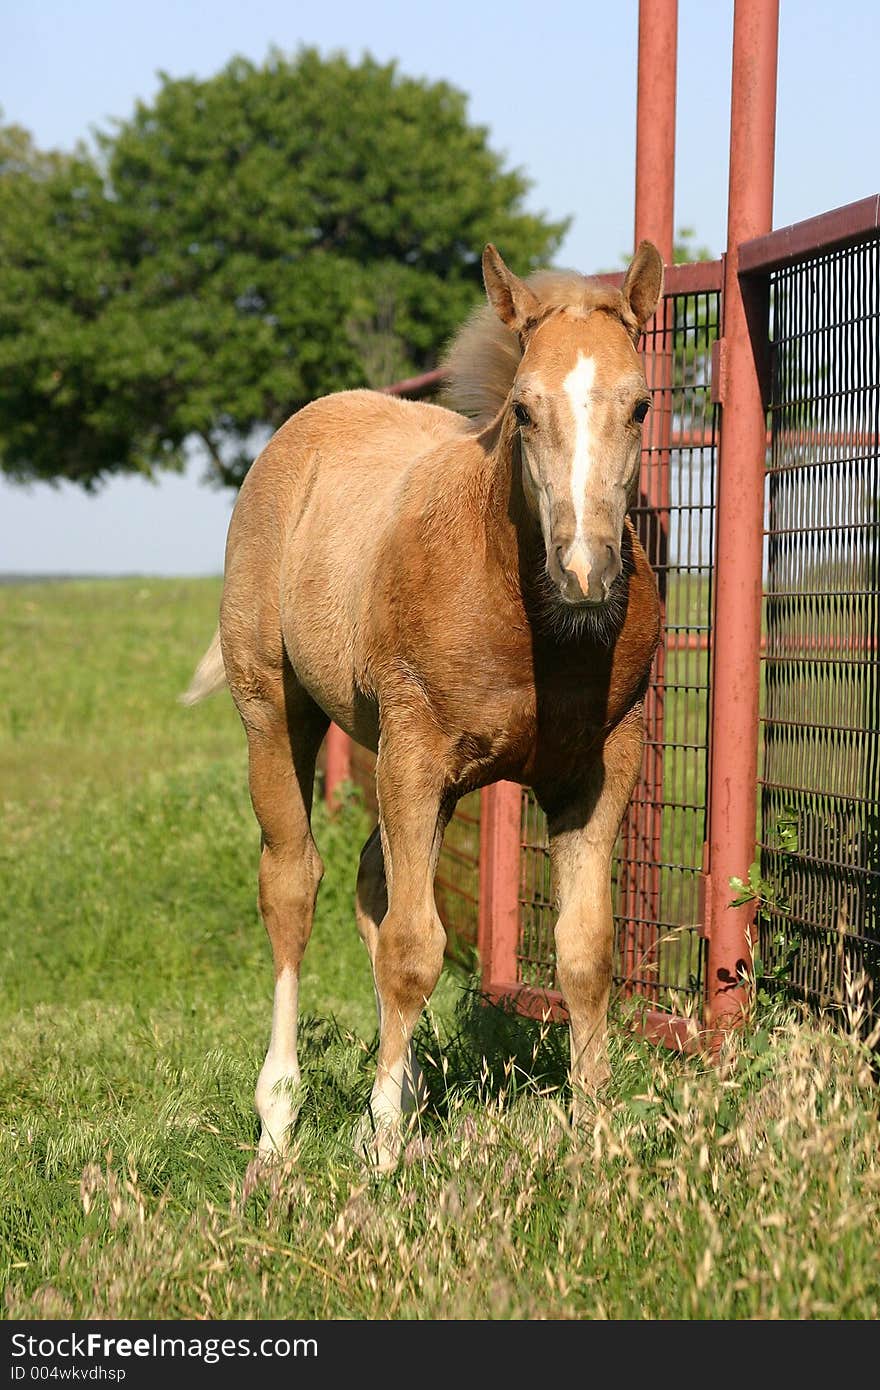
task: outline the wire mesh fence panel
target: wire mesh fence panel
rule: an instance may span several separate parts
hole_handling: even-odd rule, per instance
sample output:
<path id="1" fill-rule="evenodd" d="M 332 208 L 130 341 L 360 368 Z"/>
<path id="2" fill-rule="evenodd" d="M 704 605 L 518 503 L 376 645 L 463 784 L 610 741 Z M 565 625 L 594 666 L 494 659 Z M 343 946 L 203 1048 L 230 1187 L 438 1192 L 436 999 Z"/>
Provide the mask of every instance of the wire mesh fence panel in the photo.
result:
<path id="1" fill-rule="evenodd" d="M 517 954 L 518 980 L 526 984 L 547 989 L 555 988 L 555 963 L 554 932 L 555 916 L 546 820 L 532 792 L 523 787 L 521 807 L 520 897 L 520 940 Z"/>
<path id="2" fill-rule="evenodd" d="M 643 772 L 625 820 L 611 870 L 615 924 L 614 979 L 624 990 L 667 1005 L 675 995 L 702 997 L 703 957 L 701 883 L 705 822 L 709 704 L 709 648 L 716 455 L 716 409 L 711 398 L 711 349 L 719 333 L 720 289 L 670 294 L 643 341 L 644 362 L 654 404 L 645 424 L 640 497 L 631 515 L 657 577 L 663 613 L 663 629 L 645 710 L 646 740 Z M 545 820 L 531 793 L 524 790 L 522 808 L 519 979 L 524 983 L 547 988 L 554 986 L 553 897 Z"/>
<path id="3" fill-rule="evenodd" d="M 867 976 L 867 1000 L 876 1013 L 880 939 L 880 701 L 877 655 L 880 578 L 880 244 L 875 233 L 868 241 L 804 258 L 772 275 L 771 453 L 767 472 L 760 837 L 764 878 L 773 886 L 758 926 L 762 972 L 817 1007 L 846 1004 L 849 979 Z"/>
<path id="4" fill-rule="evenodd" d="M 468 963 L 472 961 L 477 939 L 480 881 L 480 793 L 476 790 L 461 799 L 446 830 L 435 877 L 435 896 L 439 913 L 448 934 L 447 953 Z"/>
<path id="5" fill-rule="evenodd" d="M 616 973 L 626 990 L 665 1004 L 672 993 L 701 998 L 704 956 L 702 886 L 703 848 L 706 837 L 707 750 L 709 717 L 709 663 L 717 451 L 717 410 L 711 392 L 712 347 L 719 335 L 720 290 L 667 295 L 664 315 L 658 314 L 644 341 L 646 369 L 654 400 L 643 450 L 641 495 L 633 517 L 658 581 L 662 613 L 661 639 L 645 704 L 645 753 L 642 775 L 627 814 L 619 844 L 615 877 Z"/>

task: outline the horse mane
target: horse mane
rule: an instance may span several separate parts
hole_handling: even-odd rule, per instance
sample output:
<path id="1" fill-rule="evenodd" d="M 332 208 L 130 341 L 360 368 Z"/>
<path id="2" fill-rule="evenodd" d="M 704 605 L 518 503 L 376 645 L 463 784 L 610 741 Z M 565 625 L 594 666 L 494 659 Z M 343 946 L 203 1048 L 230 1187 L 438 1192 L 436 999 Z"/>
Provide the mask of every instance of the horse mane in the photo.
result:
<path id="1" fill-rule="evenodd" d="M 494 419 L 509 394 L 522 354 L 517 334 L 504 325 L 487 302 L 473 311 L 448 348 L 442 364 L 447 379 L 441 402 L 450 409 L 469 417 L 481 428 Z M 535 272 L 524 281 L 541 301 L 543 317 L 557 310 L 570 309 L 583 315 L 597 309 L 613 313 L 631 331 L 634 321 L 618 289 L 597 283 L 574 271 L 546 269 Z"/>

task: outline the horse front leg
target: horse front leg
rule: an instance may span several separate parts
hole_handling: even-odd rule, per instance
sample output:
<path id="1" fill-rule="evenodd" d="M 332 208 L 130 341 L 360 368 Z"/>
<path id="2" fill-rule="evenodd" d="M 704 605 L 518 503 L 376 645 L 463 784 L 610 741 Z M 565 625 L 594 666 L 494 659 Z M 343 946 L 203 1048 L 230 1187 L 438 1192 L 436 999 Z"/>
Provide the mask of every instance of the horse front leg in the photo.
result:
<path id="1" fill-rule="evenodd" d="M 370 927 L 362 910 L 358 919 L 372 957 L 380 1023 L 380 1038 L 377 1071 L 367 1112 L 356 1141 L 379 1171 L 387 1171 L 396 1164 L 402 1143 L 403 1115 L 413 1101 L 417 1083 L 411 1049 L 413 1031 L 442 971 L 446 934 L 436 909 L 433 884 L 446 818 L 442 805 L 441 760 L 427 742 L 420 744 L 410 728 L 399 743 L 383 728 L 377 771 L 387 908 L 377 932 Z M 374 912 L 383 897 L 376 873 Z"/>
<path id="2" fill-rule="evenodd" d="M 607 1050 L 607 1016 L 612 974 L 613 924 L 611 894 L 611 856 L 622 819 L 638 777 L 643 743 L 641 706 L 637 707 L 609 734 L 592 767 L 587 770 L 580 792 L 565 805 L 548 813 L 549 838 L 559 911 L 555 935 L 558 980 L 569 1011 L 573 1113 L 576 1122 L 610 1077 Z"/>
<path id="3" fill-rule="evenodd" d="M 356 891 L 356 918 L 359 932 L 369 955 L 373 973 L 379 1030 L 382 1022 L 381 1002 L 376 981 L 376 955 L 379 938 L 379 928 L 387 912 L 388 900 L 383 849 L 379 824 L 371 832 L 361 852 Z M 408 1057 L 405 1065 L 401 1101 L 402 1114 L 406 1116 L 421 1108 L 425 1097 L 425 1084 L 414 1046 L 410 1043 Z M 372 1133 L 368 1125 L 364 1134 L 364 1140 Z"/>

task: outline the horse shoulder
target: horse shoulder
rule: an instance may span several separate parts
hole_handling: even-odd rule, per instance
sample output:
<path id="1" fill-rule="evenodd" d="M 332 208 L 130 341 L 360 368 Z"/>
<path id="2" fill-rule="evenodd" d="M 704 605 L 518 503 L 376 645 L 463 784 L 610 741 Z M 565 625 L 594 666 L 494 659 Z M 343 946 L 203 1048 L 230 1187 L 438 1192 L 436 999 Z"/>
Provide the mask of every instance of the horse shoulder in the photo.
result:
<path id="1" fill-rule="evenodd" d="M 449 732 L 450 780 L 472 777 L 474 767 L 500 759 L 511 740 L 520 743 L 524 709 L 534 709 L 534 690 L 530 630 L 521 602 L 495 560 L 485 529 L 486 458 L 480 443 L 472 438 L 446 441 L 414 461 L 396 499 L 394 515 L 376 555 L 368 609 L 364 615 L 364 678 L 386 713 L 397 711 L 411 726 Z"/>

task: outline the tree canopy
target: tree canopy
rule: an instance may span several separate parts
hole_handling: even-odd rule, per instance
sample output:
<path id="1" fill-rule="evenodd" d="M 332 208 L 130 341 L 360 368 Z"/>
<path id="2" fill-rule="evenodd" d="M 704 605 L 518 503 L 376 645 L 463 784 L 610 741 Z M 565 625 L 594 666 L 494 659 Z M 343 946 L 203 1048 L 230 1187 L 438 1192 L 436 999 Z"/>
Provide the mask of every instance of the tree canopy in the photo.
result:
<path id="1" fill-rule="evenodd" d="M 566 226 L 524 210 L 528 181 L 490 148 L 486 129 L 468 122 L 465 95 L 445 83 L 414 80 L 368 57 L 358 64 L 305 49 L 291 59 L 273 52 L 261 67 L 237 57 L 211 80 L 162 78 L 157 99 L 71 155 L 41 153 L 20 128 L 0 128 L 0 467 L 14 479 L 71 479 L 89 489 L 110 474 L 182 466 L 185 442 L 200 439 L 219 481 L 240 483 L 258 439 L 313 397 L 350 386 L 378 386 L 434 366 L 442 346 L 480 295 L 479 255 L 489 239 L 522 274 L 552 257 Z"/>

